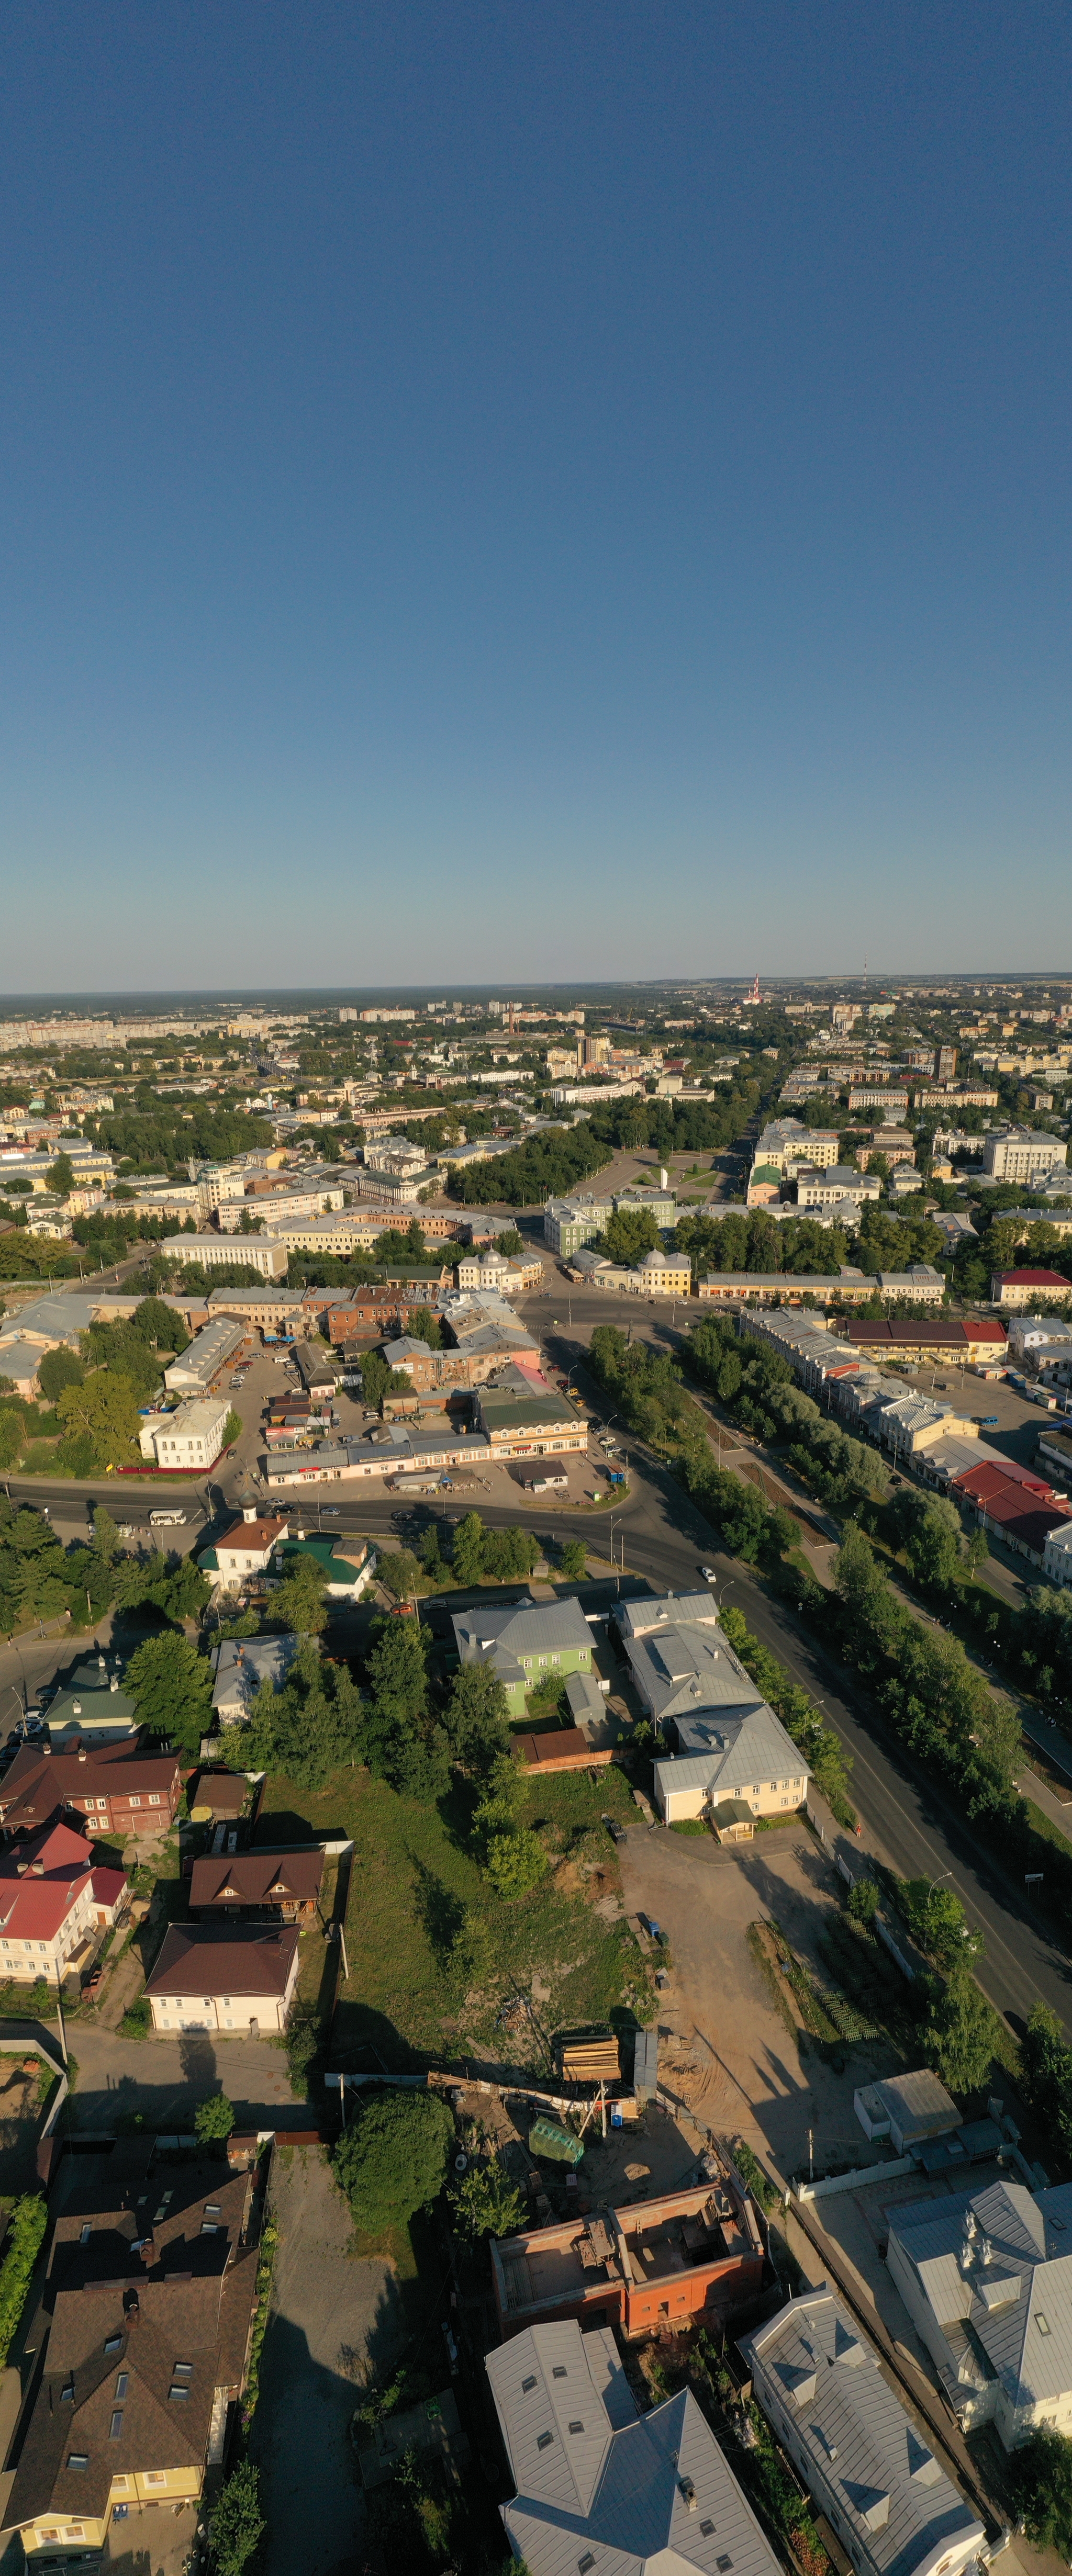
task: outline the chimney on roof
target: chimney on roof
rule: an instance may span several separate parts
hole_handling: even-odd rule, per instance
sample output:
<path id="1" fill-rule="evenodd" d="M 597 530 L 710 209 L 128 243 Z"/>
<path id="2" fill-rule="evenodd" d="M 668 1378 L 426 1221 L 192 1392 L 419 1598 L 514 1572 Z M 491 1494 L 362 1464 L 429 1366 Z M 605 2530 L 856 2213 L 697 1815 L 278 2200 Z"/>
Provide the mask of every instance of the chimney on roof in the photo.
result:
<path id="1" fill-rule="evenodd" d="M 128 2330 L 132 2329 L 140 2323 L 140 2310 L 138 2292 L 134 2287 L 128 2287 L 123 2294 L 124 2323 Z"/>
<path id="2" fill-rule="evenodd" d="M 85 1747 L 79 1744 L 77 1749 L 79 1761 L 84 1763 L 87 1759 L 87 1753 Z"/>
<path id="3" fill-rule="evenodd" d="M 118 1679 L 113 1675 L 109 1685 L 110 1693 L 117 1693 L 118 1689 Z"/>
<path id="4" fill-rule="evenodd" d="M 72 1704 L 72 1714 L 77 1717 L 80 1717 L 82 1713 L 82 1705 L 80 1699 L 75 1699 Z"/>

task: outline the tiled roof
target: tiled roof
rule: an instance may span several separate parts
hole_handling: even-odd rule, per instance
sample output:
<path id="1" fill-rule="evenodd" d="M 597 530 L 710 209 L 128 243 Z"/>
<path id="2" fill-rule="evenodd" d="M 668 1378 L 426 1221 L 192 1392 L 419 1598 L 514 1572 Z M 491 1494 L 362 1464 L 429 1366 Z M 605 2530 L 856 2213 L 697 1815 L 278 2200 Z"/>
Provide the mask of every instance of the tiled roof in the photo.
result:
<path id="1" fill-rule="evenodd" d="M 231 1524 L 216 1542 L 216 1552 L 258 1551 L 271 1548 L 279 1536 L 287 1531 L 288 1523 L 285 1516 L 268 1516 L 248 1523 L 241 1519 Z"/>
<path id="2" fill-rule="evenodd" d="M 125 1873 L 119 1868 L 99 1867 L 96 1849 L 84 1836 L 56 1822 L 28 1841 L 8 1848 L 0 1859 L 0 1926 L 8 1938 L 51 1940 L 63 1925 L 80 1895 L 89 1888 L 98 1902 L 110 1910 L 118 1901 L 125 1884 Z"/>

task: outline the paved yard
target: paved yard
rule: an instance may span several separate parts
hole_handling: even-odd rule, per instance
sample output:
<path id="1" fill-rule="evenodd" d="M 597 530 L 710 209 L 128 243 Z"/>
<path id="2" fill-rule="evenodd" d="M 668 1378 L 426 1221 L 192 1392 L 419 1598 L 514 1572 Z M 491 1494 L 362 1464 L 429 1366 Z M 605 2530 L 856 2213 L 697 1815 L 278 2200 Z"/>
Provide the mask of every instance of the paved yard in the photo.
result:
<path id="1" fill-rule="evenodd" d="M 621 1851 L 623 1897 L 629 1914 L 653 1914 L 669 1937 L 674 1965 L 660 2002 L 660 2068 L 666 2084 L 686 2100 L 700 2124 L 721 2136 L 743 2135 L 754 2147 L 768 2146 L 786 2175 L 803 2170 L 812 2128 L 817 2161 L 867 2161 L 869 2150 L 852 2111 L 853 2089 L 898 2063 L 882 2043 L 854 2046 L 841 2073 L 808 2048 L 804 2058 L 773 2003 L 747 1943 L 748 1926 L 756 1919 L 776 1917 L 794 1947 L 807 1958 L 823 1920 L 837 1905 L 833 1873 L 805 1827 L 794 1825 L 723 1852 L 711 1840 L 634 1827 Z"/>
<path id="2" fill-rule="evenodd" d="M 73 2023 L 68 2037 L 78 2068 L 77 2085 L 69 2100 L 72 2126 L 83 2129 L 106 2129 L 121 2115 L 141 2113 L 147 2128 L 166 2130 L 191 2127 L 196 2102 L 222 2088 L 235 2105 L 238 2128 L 283 2125 L 301 2127 L 316 2124 L 303 2100 L 294 2100 L 285 2053 L 265 2041 L 215 2039 L 203 2032 L 131 2040 L 86 2022 Z"/>
<path id="3" fill-rule="evenodd" d="M 252 2451 L 261 2468 L 268 2527 L 264 2576 L 342 2576 L 353 2567 L 356 2524 L 362 2512 L 362 2491 L 347 2429 L 370 2363 L 388 2364 L 406 2332 L 394 2270 L 387 2260 L 350 2257 L 351 2216 L 322 2151 L 297 2149 L 276 2154 L 272 2186 L 273 2212 L 280 2228 L 269 2321 L 261 2360 L 260 2397 L 253 2428 Z"/>

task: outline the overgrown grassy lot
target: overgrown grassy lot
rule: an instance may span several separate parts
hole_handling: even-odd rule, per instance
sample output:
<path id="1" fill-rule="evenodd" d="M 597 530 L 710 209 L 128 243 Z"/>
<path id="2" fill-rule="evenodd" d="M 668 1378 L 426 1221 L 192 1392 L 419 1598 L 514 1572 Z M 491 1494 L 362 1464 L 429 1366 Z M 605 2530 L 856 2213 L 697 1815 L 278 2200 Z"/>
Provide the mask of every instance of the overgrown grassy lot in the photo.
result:
<path id="1" fill-rule="evenodd" d="M 600 1820 L 607 1813 L 624 1822 L 637 1816 L 626 1780 L 613 1766 L 591 1781 L 586 1773 L 553 1775 L 528 1783 L 521 1821 L 537 1830 L 549 1856 L 548 1872 L 531 1894 L 511 1903 L 500 1898 L 478 1862 L 471 1832 L 471 1799 L 463 1786 L 437 1807 L 406 1799 L 359 1768 L 339 1770 L 323 1792 L 298 1791 L 282 1777 L 269 1782 L 256 1832 L 258 1841 L 299 1839 L 305 1832 L 346 1834 L 355 1844 L 346 1921 L 348 1973 L 341 1987 L 329 2053 L 335 2065 L 399 2070 L 429 2063 L 524 2066 L 534 2074 L 550 2071 L 552 2034 L 559 2028 L 649 2016 L 650 1974 L 627 1925 L 613 1914 L 619 1879 L 614 1843 Z"/>

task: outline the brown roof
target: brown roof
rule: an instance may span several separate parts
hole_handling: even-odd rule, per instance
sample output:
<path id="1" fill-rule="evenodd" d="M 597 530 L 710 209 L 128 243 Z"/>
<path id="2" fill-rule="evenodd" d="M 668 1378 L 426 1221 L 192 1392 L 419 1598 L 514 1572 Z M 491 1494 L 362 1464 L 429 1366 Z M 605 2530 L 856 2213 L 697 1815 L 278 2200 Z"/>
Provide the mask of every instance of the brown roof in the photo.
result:
<path id="1" fill-rule="evenodd" d="M 4 1778 L 0 1792 L 0 1820 L 9 1830 L 42 1825 L 70 1800 L 87 1795 L 108 1796 L 171 1794 L 177 1785 L 180 1758 L 174 1753 L 149 1754 L 123 1740 L 110 1745 L 95 1746 L 84 1753 L 53 1752 L 28 1746 L 21 1747 Z"/>
<path id="2" fill-rule="evenodd" d="M 248 1925 L 209 1924 L 172 1925 L 166 1935 L 156 1964 L 146 1982 L 146 1995 L 204 1993 L 206 1985 L 211 1997 L 231 1990 L 236 1994 L 281 1997 L 286 1990 L 299 1939 L 297 1928 Z"/>
<path id="3" fill-rule="evenodd" d="M 989 1342 L 1003 1346 L 1007 1338 L 1004 1327 L 995 1319 L 972 1317 L 967 1319 L 951 1318 L 947 1321 L 893 1317 L 884 1319 L 851 1319 L 844 1327 L 843 1338 L 859 1345 L 893 1345 L 913 1342 L 922 1347 Z"/>
<path id="4" fill-rule="evenodd" d="M 43 2301 L 51 2319 L 44 2374 L 22 2452 L 7 2514 L 9 2527 L 53 2512 L 64 2519 L 97 2517 L 105 2511 L 113 2475 L 204 2464 L 216 2387 L 237 2388 L 243 2375 L 255 2283 L 256 2251 L 241 2244 L 253 2190 L 250 2174 L 233 2175 L 218 2162 L 149 2170 L 151 2153 L 143 2148 L 109 2172 L 113 2205 L 95 2208 L 92 2187 L 78 2187 L 57 2225 Z"/>
<path id="5" fill-rule="evenodd" d="M 280 1533 L 286 1531 L 289 1525 L 285 1516 L 269 1516 L 249 1522 L 240 1519 L 231 1525 L 215 1543 L 217 1554 L 222 1550 L 234 1550 L 242 1547 L 259 1550 L 271 1547 Z"/>
<path id="6" fill-rule="evenodd" d="M 201 1770 L 188 1784 L 188 1805 L 191 1815 L 196 1807 L 207 1807 L 219 1817 L 234 1817 L 241 1814 L 249 1791 L 249 1783 L 244 1773 L 221 1772 Z"/>
<path id="7" fill-rule="evenodd" d="M 323 1876 L 324 1854 L 317 1848 L 286 1855 L 257 1849 L 230 1856 L 203 1857 L 195 1861 L 190 1884 L 190 1904 L 193 1909 L 224 1903 L 257 1904 L 307 1903 L 318 1898 Z"/>

